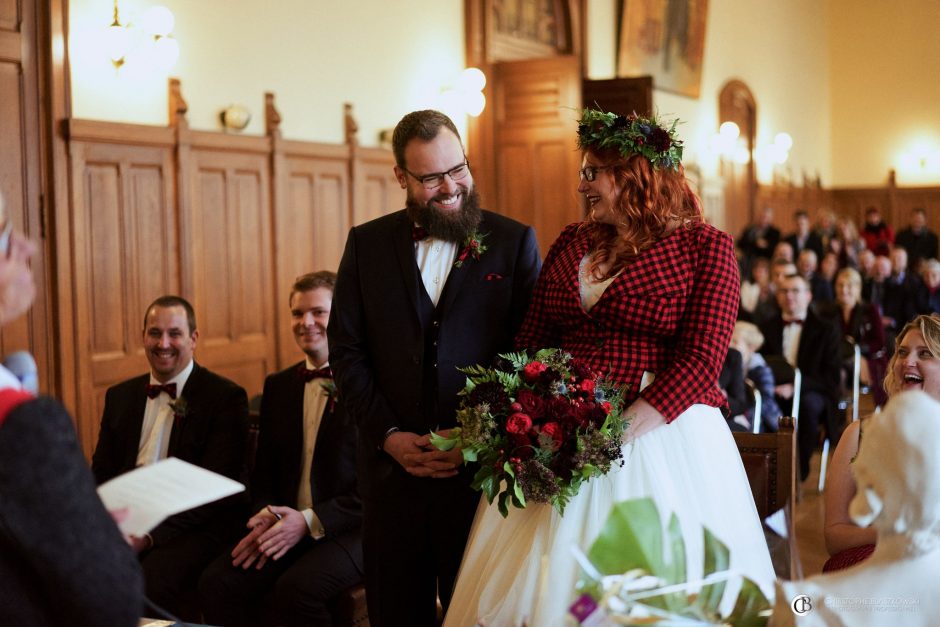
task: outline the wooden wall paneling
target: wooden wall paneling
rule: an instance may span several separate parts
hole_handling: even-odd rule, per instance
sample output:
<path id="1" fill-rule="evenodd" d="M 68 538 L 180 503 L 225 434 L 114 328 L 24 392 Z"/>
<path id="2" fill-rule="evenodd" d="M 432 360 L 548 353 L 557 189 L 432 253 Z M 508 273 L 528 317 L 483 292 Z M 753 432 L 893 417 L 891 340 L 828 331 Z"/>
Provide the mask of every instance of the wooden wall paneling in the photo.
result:
<path id="1" fill-rule="evenodd" d="M 51 248 L 45 232 L 42 180 L 43 161 L 45 157 L 41 125 L 46 110 L 39 96 L 41 70 L 37 54 L 42 26 L 38 20 L 37 3 L 14 0 L 0 0 L 0 125 L 0 191 L 5 197 L 6 211 L 15 228 L 36 241 L 40 247 L 30 263 L 37 287 L 37 293 L 31 311 L 0 329 L 0 357 L 17 350 L 29 350 L 36 358 L 41 389 L 47 392 L 53 390 L 54 356 L 51 342 L 50 285 L 48 271 Z"/>
<path id="2" fill-rule="evenodd" d="M 352 224 L 356 225 L 392 212 L 404 207 L 406 194 L 401 188 L 394 174 L 394 157 L 390 151 L 382 149 L 356 147 L 351 157 L 352 185 L 353 189 Z"/>
<path id="3" fill-rule="evenodd" d="M 268 138 L 238 137 L 193 132 L 192 137 L 190 183 L 192 197 L 182 229 L 191 235 L 191 265 L 182 270 L 192 284 L 191 293 L 200 331 L 197 359 L 205 365 L 242 385 L 250 396 L 261 393 L 265 374 L 274 371 L 276 364 L 276 343 L 274 326 L 275 294 L 271 254 L 269 147 Z"/>
<path id="4" fill-rule="evenodd" d="M 72 279 L 75 317 L 76 388 L 84 392 L 78 395 L 76 411 L 77 428 L 86 454 L 93 450 L 97 437 L 103 393 L 108 387 L 134 374 L 147 371 L 147 364 L 141 346 L 142 321 L 146 305 L 159 294 L 179 292 L 178 244 L 174 192 L 174 174 L 171 146 L 131 145 L 135 139 L 124 134 L 120 140 L 132 142 L 126 145 L 80 139 L 81 125 L 75 125 L 71 144 L 72 192 L 71 248 L 74 256 Z"/>
<path id="5" fill-rule="evenodd" d="M 275 226 L 277 245 L 275 253 L 278 264 L 275 314 L 279 343 L 279 366 L 284 367 L 303 357 L 293 340 L 289 325 L 288 302 L 291 285 L 298 276 L 312 271 L 337 270 L 351 223 L 349 149 L 345 146 L 288 142 L 284 176 L 287 189 L 283 204 L 275 209 Z"/>

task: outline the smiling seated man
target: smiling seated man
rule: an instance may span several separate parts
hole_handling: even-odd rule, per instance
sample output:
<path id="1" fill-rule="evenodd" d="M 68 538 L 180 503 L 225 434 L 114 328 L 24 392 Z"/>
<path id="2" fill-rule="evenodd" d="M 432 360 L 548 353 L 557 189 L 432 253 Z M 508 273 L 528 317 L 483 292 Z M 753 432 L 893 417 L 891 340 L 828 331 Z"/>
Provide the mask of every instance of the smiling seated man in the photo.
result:
<path id="1" fill-rule="evenodd" d="M 189 302 L 178 296 L 161 296 L 146 309 L 142 337 L 144 352 L 150 365 L 150 372 L 115 385 L 107 390 L 98 442 L 92 460 L 92 471 L 99 484 L 131 470 L 171 456 L 234 479 L 238 478 L 243 462 L 248 411 L 247 396 L 243 388 L 195 363 L 193 356 L 198 338 L 194 311 Z M 144 570 L 146 595 L 154 604 L 177 615 L 188 613 L 185 599 L 192 594 L 202 569 L 235 537 L 240 510 L 239 497 L 235 496 L 172 516 L 144 536 L 129 538 Z"/>

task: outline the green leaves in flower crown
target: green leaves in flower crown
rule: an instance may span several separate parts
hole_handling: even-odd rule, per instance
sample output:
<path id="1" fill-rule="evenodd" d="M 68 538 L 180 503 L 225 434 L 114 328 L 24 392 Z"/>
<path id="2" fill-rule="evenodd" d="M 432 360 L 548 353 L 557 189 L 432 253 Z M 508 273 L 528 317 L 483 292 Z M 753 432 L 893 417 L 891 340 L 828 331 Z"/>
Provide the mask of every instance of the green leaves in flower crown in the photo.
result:
<path id="1" fill-rule="evenodd" d="M 625 116 L 596 109 L 587 108 L 583 110 L 578 129 L 578 149 L 614 149 L 626 157 L 636 154 L 643 156 L 656 168 L 677 170 L 682 158 L 682 141 L 676 138 L 676 127 L 679 120 L 674 120 L 668 130 L 657 121 L 656 117 L 644 118 L 633 114 Z"/>

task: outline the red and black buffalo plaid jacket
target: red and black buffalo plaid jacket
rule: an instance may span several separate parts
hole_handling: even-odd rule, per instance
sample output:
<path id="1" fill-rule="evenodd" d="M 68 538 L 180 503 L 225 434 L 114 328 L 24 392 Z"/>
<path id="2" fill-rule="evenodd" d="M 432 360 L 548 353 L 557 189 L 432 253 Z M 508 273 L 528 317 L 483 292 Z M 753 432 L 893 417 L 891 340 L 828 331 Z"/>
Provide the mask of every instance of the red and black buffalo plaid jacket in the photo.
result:
<path id="1" fill-rule="evenodd" d="M 727 403 L 716 384 L 730 341 L 739 302 L 739 275 L 731 237 L 708 224 L 696 224 L 689 228 L 679 228 L 641 254 L 616 277 L 589 313 L 581 305 L 578 274 L 579 265 L 590 246 L 590 230 L 575 224 L 569 225 L 554 243 L 547 256 L 522 327 L 515 340 L 518 348 L 560 347 L 626 387 L 625 398 L 627 406 L 640 395 L 671 422 L 692 405 L 699 403 L 721 408 Z M 654 373 L 655 381 L 639 394 L 640 382 L 645 370 Z"/>

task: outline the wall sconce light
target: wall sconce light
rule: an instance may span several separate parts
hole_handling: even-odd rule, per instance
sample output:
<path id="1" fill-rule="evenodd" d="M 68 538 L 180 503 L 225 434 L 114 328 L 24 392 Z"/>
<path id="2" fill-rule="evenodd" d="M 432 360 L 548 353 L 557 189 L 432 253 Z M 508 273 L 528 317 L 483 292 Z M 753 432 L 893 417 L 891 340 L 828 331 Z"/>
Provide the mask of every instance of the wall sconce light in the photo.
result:
<path id="1" fill-rule="evenodd" d="M 740 136 L 740 130 L 737 124 L 730 121 L 726 121 L 720 125 L 718 134 L 712 136 L 710 143 L 711 149 L 720 156 L 720 158 L 740 164 L 747 164 L 750 160 L 750 153 L 744 141 Z"/>
<path id="2" fill-rule="evenodd" d="M 176 23 L 171 11 L 163 6 L 152 6 L 140 16 L 139 26 L 129 21 L 122 24 L 120 18 L 118 0 L 114 0 L 112 22 L 107 29 L 105 47 L 115 69 L 120 69 L 132 58 L 142 57 L 149 61 L 157 70 L 168 71 L 178 60 L 180 50 L 178 42 L 171 34 Z"/>
<path id="3" fill-rule="evenodd" d="M 789 152 L 793 145 L 792 137 L 787 132 L 780 132 L 775 135 L 773 143 L 762 146 L 757 149 L 757 160 L 762 163 L 772 167 L 776 165 L 783 165 L 789 159 Z"/>
<path id="4" fill-rule="evenodd" d="M 221 111 L 219 115 L 220 120 L 223 127 L 226 131 L 234 131 L 239 132 L 245 129 L 249 124 L 251 117 L 250 111 L 246 107 L 236 104 L 232 104 Z"/>
<path id="5" fill-rule="evenodd" d="M 485 107 L 486 99 L 482 91 L 486 84 L 486 78 L 483 72 L 477 68 L 466 68 L 452 84 L 442 87 L 440 95 L 440 108 L 446 112 L 468 115 L 475 117 L 479 116 Z"/>
<path id="6" fill-rule="evenodd" d="M 908 150 L 901 152 L 899 156 L 898 169 L 901 174 L 922 179 L 928 179 L 940 174 L 940 149 L 937 149 L 925 140 L 918 140 Z"/>

